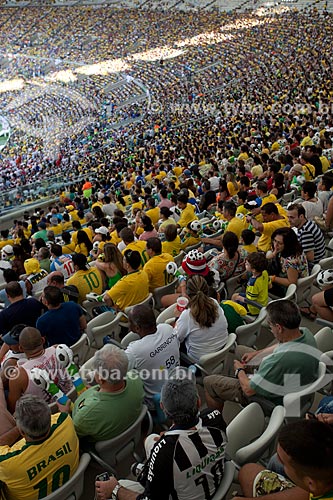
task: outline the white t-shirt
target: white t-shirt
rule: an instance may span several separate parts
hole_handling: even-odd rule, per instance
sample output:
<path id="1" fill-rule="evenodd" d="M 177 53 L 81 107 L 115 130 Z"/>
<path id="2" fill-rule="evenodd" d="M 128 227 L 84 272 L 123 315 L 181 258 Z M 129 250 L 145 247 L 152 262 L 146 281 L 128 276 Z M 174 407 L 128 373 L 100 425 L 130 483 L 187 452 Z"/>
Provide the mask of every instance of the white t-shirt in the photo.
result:
<path id="1" fill-rule="evenodd" d="M 220 178 L 216 176 L 212 176 L 214 177 L 209 178 L 210 188 L 211 190 L 216 191 L 219 189 L 220 179 Z"/>
<path id="2" fill-rule="evenodd" d="M 318 198 L 316 202 L 304 201 L 302 204 L 305 210 L 305 217 L 309 220 L 313 220 L 314 216 L 322 217 L 323 213 L 323 205 L 321 200 L 319 199 Z"/>
<path id="3" fill-rule="evenodd" d="M 185 341 L 187 353 L 195 362 L 199 361 L 200 357 L 206 354 L 214 353 L 222 348 L 226 344 L 228 336 L 228 325 L 223 311 L 216 300 L 212 298 L 218 307 L 218 317 L 214 324 L 210 327 L 201 328 L 197 322 L 194 319 L 189 309 L 184 310 L 181 314 L 176 324 L 175 331 L 177 334 L 179 342 Z"/>
<path id="4" fill-rule="evenodd" d="M 167 324 L 158 324 L 157 331 L 129 344 L 126 351 L 129 361 L 129 365 L 128 370 L 135 369 L 139 371 L 144 384 L 144 389 L 149 407 L 153 406 L 151 399 L 154 394 L 160 393 L 167 376 L 168 371 L 179 365 L 179 344 L 177 336 L 171 326 Z"/>

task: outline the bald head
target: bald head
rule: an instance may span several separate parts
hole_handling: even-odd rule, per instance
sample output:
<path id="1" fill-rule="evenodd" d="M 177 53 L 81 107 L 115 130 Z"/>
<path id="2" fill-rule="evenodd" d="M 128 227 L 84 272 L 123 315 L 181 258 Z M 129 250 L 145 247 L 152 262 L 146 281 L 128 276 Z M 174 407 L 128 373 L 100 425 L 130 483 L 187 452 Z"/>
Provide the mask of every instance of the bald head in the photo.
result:
<path id="1" fill-rule="evenodd" d="M 59 288 L 63 288 L 64 286 L 64 276 L 62 272 L 60 271 L 54 271 L 48 275 L 47 278 L 47 285 L 55 286 Z"/>
<path id="2" fill-rule="evenodd" d="M 19 344 L 24 352 L 33 352 L 38 350 L 43 347 L 43 339 L 39 330 L 35 328 L 31 327 L 25 327 L 22 331 L 19 337 Z"/>

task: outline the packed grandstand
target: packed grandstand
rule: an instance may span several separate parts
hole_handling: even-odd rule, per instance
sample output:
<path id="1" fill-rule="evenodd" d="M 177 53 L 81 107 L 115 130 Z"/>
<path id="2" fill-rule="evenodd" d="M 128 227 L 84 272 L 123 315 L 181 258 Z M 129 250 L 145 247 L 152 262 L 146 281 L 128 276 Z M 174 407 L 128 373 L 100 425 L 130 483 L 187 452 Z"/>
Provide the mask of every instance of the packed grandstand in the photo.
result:
<path id="1" fill-rule="evenodd" d="M 330 367 L 333 349 L 333 89 L 332 85 L 333 1 L 303 0 L 264 2 L 257 0 L 208 0 L 93 2 L 7 2 L 0 3 L 0 325 L 1 344 L 0 413 L 0 497 L 11 500 L 50 498 L 114 499 L 195 500 L 266 496 L 270 500 L 333 499 L 333 403 Z M 141 462 L 131 467 L 133 456 Z"/>

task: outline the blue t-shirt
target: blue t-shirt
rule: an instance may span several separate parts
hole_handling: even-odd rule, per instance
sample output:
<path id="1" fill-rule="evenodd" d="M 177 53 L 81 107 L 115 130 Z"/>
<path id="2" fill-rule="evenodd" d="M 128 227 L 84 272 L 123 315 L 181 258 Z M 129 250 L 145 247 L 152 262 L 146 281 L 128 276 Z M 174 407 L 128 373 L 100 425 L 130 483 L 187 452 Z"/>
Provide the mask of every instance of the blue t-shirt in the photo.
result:
<path id="1" fill-rule="evenodd" d="M 47 310 L 38 320 L 36 326 L 40 331 L 43 337 L 45 336 L 50 346 L 56 344 L 63 343 L 69 346 L 73 345 L 80 337 L 81 333 L 79 320 L 83 313 L 82 308 L 77 304 L 73 302 L 63 302 L 58 309 Z"/>

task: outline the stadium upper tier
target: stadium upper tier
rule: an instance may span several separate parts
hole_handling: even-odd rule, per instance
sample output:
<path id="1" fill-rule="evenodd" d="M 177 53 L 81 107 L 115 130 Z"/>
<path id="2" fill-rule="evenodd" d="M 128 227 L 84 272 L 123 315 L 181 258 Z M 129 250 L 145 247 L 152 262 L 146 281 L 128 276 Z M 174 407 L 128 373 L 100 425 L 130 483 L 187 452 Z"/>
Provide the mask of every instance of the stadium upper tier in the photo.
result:
<path id="1" fill-rule="evenodd" d="M 231 147 L 234 139 L 253 135 L 252 129 L 271 142 L 281 123 L 292 128 L 296 119 L 307 126 L 322 123 L 332 128 L 331 51 L 333 40 L 333 17 L 323 12 L 324 2 L 298 2 L 305 7 L 301 13 L 294 10 L 294 4 L 263 9 L 261 3 L 246 2 L 253 9 L 245 13 L 212 11 L 208 9 L 190 10 L 187 14 L 177 9 L 159 11 L 134 8 L 114 8 L 110 5 L 54 8 L 50 6 L 2 9 L 0 37 L 0 112 L 11 126 L 8 145 L 0 152 L 0 191 L 14 190 L 3 199 L 5 204 L 21 201 L 32 194 L 25 184 L 45 182 L 59 175 L 68 183 L 80 175 L 136 167 L 145 163 L 145 151 L 153 141 L 159 143 L 168 162 L 174 161 L 176 153 L 190 163 L 194 160 L 196 143 L 191 138 L 192 130 L 199 130 L 204 137 L 211 137 L 211 152 L 223 154 L 223 148 Z"/>

